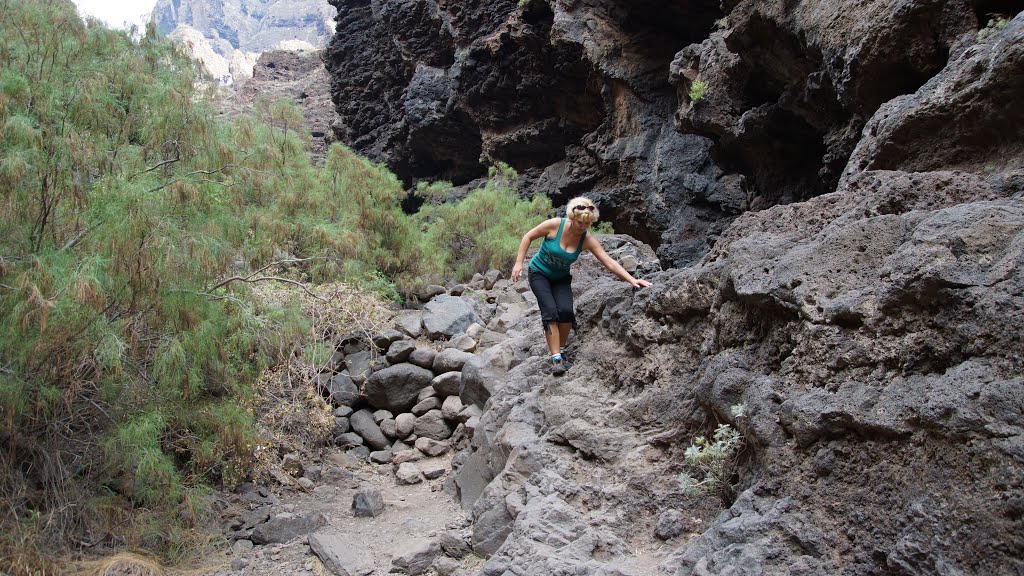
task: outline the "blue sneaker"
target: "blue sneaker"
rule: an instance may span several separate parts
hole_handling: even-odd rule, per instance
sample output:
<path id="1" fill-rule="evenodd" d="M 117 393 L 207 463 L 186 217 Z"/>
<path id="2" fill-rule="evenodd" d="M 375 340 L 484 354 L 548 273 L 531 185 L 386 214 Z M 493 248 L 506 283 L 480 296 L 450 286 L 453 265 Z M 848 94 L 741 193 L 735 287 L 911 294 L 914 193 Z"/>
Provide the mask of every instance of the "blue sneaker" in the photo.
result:
<path id="1" fill-rule="evenodd" d="M 564 360 L 560 358 L 552 358 L 552 364 L 551 371 L 552 375 L 559 376 L 565 373 L 568 369 Z"/>
<path id="2" fill-rule="evenodd" d="M 566 351 L 562 350 L 560 353 L 565 370 L 568 370 L 572 368 L 574 364 L 570 359 Z"/>

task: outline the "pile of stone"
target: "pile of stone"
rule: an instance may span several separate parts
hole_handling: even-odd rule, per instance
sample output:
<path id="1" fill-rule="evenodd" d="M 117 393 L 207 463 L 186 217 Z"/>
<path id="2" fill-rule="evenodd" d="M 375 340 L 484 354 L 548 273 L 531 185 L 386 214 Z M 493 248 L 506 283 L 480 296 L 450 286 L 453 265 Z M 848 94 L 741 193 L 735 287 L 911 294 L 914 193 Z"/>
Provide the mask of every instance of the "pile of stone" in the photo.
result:
<path id="1" fill-rule="evenodd" d="M 344 340 L 329 371 L 317 378 L 321 390 L 335 406 L 335 443 L 357 460 L 396 465 L 396 474 L 400 483 L 413 483 L 445 474 L 445 469 L 421 469 L 410 464 L 427 457 L 437 457 L 466 446 L 479 421 L 483 405 L 489 396 L 489 368 L 495 364 L 507 370 L 508 359 L 495 358 L 484 350 L 507 338 L 504 332 L 533 306 L 519 290 L 481 291 L 493 288 L 506 288 L 507 280 L 496 286 L 497 270 L 486 276 L 480 276 L 468 285 L 451 288 L 429 287 L 419 296 L 426 302 L 420 309 L 404 310 L 396 316 L 393 327 L 369 338 L 354 334 Z"/>

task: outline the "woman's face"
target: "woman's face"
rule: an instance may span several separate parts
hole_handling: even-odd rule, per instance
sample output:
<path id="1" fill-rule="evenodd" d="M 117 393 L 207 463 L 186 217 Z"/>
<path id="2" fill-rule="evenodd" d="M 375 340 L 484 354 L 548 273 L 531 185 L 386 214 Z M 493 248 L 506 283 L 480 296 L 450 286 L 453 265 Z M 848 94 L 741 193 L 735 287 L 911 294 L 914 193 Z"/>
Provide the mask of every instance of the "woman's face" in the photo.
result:
<path id="1" fill-rule="evenodd" d="M 586 231 L 590 227 L 591 223 L 582 221 L 575 219 L 570 220 L 572 226 L 574 230 L 581 233 Z"/>

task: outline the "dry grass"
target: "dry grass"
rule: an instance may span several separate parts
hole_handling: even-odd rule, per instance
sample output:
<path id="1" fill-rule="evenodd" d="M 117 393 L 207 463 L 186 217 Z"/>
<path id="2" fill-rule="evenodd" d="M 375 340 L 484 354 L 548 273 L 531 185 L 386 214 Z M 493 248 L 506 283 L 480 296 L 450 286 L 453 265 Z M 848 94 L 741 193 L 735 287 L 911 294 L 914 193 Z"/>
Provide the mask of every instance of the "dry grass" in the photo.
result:
<path id="1" fill-rule="evenodd" d="M 150 558 L 136 554 L 128 553 L 120 553 L 111 557 L 92 561 L 80 562 L 67 567 L 64 573 L 74 576 L 163 576 L 167 573 L 158 562 Z"/>
<path id="2" fill-rule="evenodd" d="M 368 291 L 344 284 L 336 283 L 307 288 L 309 292 L 288 284 L 264 284 L 254 288 L 254 293 L 263 303 L 281 306 L 299 304 L 302 314 L 310 325 L 305 341 L 293 343 L 291 355 L 261 375 L 258 383 L 254 411 L 264 441 L 256 450 L 255 475 L 264 475 L 276 464 L 277 454 L 297 451 L 309 454 L 328 444 L 333 438 L 334 421 L 331 406 L 318 389 L 316 382 L 317 375 L 328 369 L 331 353 L 338 348 L 343 337 L 353 332 L 367 340 L 383 329 L 394 315 L 386 300 Z M 302 353 L 312 345 L 326 351 L 323 358 L 311 358 Z"/>

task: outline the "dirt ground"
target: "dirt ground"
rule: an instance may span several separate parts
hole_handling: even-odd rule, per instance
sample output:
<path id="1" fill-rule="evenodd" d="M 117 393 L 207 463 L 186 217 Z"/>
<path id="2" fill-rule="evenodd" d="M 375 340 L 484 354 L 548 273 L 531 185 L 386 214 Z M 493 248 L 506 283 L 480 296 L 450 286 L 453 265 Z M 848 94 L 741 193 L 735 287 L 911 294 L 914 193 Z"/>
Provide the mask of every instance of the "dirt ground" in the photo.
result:
<path id="1" fill-rule="evenodd" d="M 447 475 L 412 485 L 398 485 L 391 466 L 361 463 L 351 470 L 353 476 L 348 480 L 332 483 L 319 483 L 308 491 L 292 488 L 274 492 L 281 501 L 273 507 L 273 513 L 290 512 L 297 514 L 313 511 L 320 511 L 328 518 L 328 527 L 340 533 L 353 549 L 367 549 L 375 565 L 375 573 L 386 574 L 392 569 L 392 554 L 411 538 L 437 538 L 446 531 L 458 531 L 469 525 L 464 513 L 454 500 L 441 489 Z M 236 544 L 223 552 L 203 559 L 201 564 L 184 570 L 167 572 L 173 574 L 223 576 L 244 574 L 253 576 L 324 575 L 331 573 L 311 550 L 303 536 L 288 543 L 246 547 Z M 356 491 L 374 489 L 381 491 L 385 505 L 383 513 L 371 518 L 353 516 L 352 503 Z M 443 464 L 449 471 L 451 454 L 437 458 L 421 460 L 418 465 Z M 467 569 L 483 561 L 471 555 L 461 562 Z"/>

